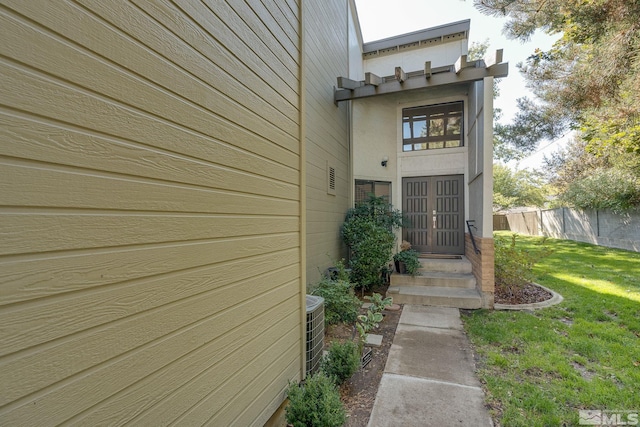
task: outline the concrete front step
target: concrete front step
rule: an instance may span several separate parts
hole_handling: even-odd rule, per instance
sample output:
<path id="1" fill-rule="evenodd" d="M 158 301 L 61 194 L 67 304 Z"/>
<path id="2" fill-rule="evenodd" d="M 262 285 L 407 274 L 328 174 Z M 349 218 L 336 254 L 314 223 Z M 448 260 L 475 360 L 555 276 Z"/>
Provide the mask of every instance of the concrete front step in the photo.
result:
<path id="1" fill-rule="evenodd" d="M 437 272 L 460 273 L 472 273 L 472 264 L 466 257 L 462 256 L 461 259 L 451 259 L 429 258 L 419 258 L 421 265 L 419 272 Z"/>
<path id="2" fill-rule="evenodd" d="M 390 286 L 386 295 L 393 297 L 393 302 L 400 304 L 408 304 L 447 307 L 467 309 L 477 309 L 482 307 L 482 299 L 477 289 L 451 288 L 442 287 L 404 286 Z"/>
<path id="3" fill-rule="evenodd" d="M 476 279 L 472 274 L 437 272 L 423 272 L 418 275 L 414 276 L 403 274 L 391 274 L 390 286 L 431 286 L 442 287 L 461 288 L 474 289 L 476 286 Z"/>

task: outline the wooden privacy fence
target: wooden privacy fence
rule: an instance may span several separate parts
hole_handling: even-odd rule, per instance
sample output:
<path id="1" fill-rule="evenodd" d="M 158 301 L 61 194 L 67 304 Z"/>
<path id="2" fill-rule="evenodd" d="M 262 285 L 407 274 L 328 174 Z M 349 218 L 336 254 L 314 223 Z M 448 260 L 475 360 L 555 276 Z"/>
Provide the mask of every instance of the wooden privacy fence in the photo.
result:
<path id="1" fill-rule="evenodd" d="M 538 216 L 538 211 L 529 211 L 525 212 L 522 212 L 499 215 L 494 215 L 493 220 L 494 226 L 494 230 L 510 230 L 519 233 L 531 235 L 539 235 L 540 222 Z"/>
<path id="2" fill-rule="evenodd" d="M 580 241 L 605 246 L 630 250 L 640 252 L 640 211 L 635 211 L 624 213 L 616 213 L 605 210 L 588 210 L 582 211 L 569 208 L 557 208 L 546 210 L 534 210 L 522 212 L 494 215 L 493 220 L 494 230 L 508 230 L 523 234 L 545 236 Z"/>
<path id="3" fill-rule="evenodd" d="M 502 214 L 494 214 L 493 217 L 493 229 L 494 231 L 505 230 L 509 230 L 509 224 L 506 215 Z"/>

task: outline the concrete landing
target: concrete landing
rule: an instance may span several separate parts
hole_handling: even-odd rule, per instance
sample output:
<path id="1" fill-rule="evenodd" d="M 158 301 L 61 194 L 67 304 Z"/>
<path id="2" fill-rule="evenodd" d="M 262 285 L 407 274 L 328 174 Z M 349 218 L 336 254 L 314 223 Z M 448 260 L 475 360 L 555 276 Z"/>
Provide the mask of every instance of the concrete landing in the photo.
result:
<path id="1" fill-rule="evenodd" d="M 405 305 L 398 326 L 378 391 L 368 427 L 413 426 L 417 427 L 474 425 L 488 427 L 493 425 L 484 403 L 484 394 L 474 372 L 475 367 L 469 342 L 462 328 L 459 310 L 454 308 Z"/>

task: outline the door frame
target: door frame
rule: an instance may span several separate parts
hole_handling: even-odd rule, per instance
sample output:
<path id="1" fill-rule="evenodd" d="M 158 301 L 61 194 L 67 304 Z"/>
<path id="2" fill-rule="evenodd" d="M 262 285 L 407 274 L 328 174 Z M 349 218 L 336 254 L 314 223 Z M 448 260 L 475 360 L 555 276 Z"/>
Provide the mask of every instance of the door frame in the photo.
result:
<path id="1" fill-rule="evenodd" d="M 465 187 L 463 174 L 453 174 L 451 175 L 434 175 L 401 177 L 402 187 L 401 195 L 403 212 L 415 223 L 422 234 L 411 234 L 411 228 L 402 227 L 402 238 L 410 242 L 416 250 L 424 254 L 464 255 L 465 249 Z M 409 205 L 408 185 L 411 181 L 414 185 L 411 191 L 419 191 L 423 193 Z M 448 179 L 452 183 L 449 189 L 441 182 Z M 417 217 L 411 214 L 416 208 L 419 212 Z M 445 245 L 438 246 L 438 241 L 447 243 Z"/>

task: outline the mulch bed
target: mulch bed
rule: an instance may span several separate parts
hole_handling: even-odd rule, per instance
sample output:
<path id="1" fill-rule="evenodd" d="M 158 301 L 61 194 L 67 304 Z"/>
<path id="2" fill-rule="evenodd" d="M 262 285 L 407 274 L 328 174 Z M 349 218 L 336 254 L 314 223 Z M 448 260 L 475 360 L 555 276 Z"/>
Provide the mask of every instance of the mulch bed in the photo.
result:
<path id="1" fill-rule="evenodd" d="M 529 283 L 521 287 L 509 288 L 500 284 L 496 283 L 494 299 L 495 303 L 506 304 L 527 304 L 545 301 L 552 298 L 552 294 L 546 290 L 532 283 Z"/>
<path id="2" fill-rule="evenodd" d="M 370 363 L 364 368 L 360 369 L 348 380 L 340 388 L 341 399 L 345 406 L 348 418 L 345 427 L 366 427 L 370 417 L 380 381 L 385 367 L 388 355 L 402 311 L 401 306 L 399 311 L 384 310 L 384 319 L 373 333 L 383 336 L 381 347 L 372 347 L 372 357 Z M 354 337 L 353 325 L 341 325 L 332 325 L 327 328 L 325 334 L 325 348 L 327 348 L 331 341 L 337 340 L 341 341 L 352 340 L 357 341 L 357 332 Z M 376 289 L 375 292 L 385 295 L 387 287 L 383 289 Z M 365 314 L 367 310 L 361 309 L 361 313 Z"/>

